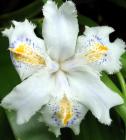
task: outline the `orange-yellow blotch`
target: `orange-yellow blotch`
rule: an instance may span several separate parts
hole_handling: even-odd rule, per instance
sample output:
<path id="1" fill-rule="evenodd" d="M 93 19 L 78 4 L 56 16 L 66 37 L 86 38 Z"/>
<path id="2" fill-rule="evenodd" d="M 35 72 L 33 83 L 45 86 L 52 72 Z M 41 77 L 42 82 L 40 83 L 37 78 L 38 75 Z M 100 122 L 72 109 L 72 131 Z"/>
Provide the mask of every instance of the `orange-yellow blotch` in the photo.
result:
<path id="1" fill-rule="evenodd" d="M 23 44 L 21 44 L 17 47 L 15 48 L 15 52 L 17 53 L 24 54 L 22 53 L 26 53 L 27 49 L 27 46 L 26 45 L 22 43 Z"/>
<path id="2" fill-rule="evenodd" d="M 95 43 L 92 47 L 91 45 L 91 50 L 90 48 L 84 56 L 88 62 L 94 62 L 101 59 L 105 53 L 109 50 L 108 47 L 103 45 L 99 43 Z"/>
<path id="3" fill-rule="evenodd" d="M 34 51 L 33 50 L 32 48 L 27 45 L 23 43 L 22 43 L 20 44 L 19 45 L 19 46 L 15 48 L 9 48 L 9 50 L 13 53 L 14 57 L 17 61 L 22 61 L 22 62 L 31 64 L 36 65 L 41 65 L 41 64 L 45 65 L 45 60 L 41 55 Z"/>
<path id="4" fill-rule="evenodd" d="M 61 99 L 60 104 L 60 110 L 57 114 L 58 117 L 61 121 L 64 126 L 66 126 L 68 122 L 72 119 L 73 115 L 72 107 L 72 103 L 70 102 L 66 96 L 65 96 Z"/>

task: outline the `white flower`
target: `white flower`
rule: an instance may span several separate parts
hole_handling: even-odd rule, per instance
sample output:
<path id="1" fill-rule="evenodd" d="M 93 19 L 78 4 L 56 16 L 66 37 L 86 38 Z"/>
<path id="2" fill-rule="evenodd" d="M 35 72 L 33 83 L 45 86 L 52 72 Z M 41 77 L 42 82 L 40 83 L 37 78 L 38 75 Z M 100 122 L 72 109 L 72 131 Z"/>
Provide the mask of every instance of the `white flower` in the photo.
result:
<path id="1" fill-rule="evenodd" d="M 79 28 L 78 30 L 77 12 L 74 3 L 67 1 L 58 9 L 56 3 L 50 0 L 44 5 L 43 10 L 44 18 L 42 32 L 44 40 L 37 37 L 34 32 L 35 26 L 27 20 L 20 22 L 13 21 L 13 26 L 9 29 L 5 29 L 2 34 L 9 38 L 9 49 L 13 63 L 23 82 L 14 88 L 9 95 L 6 96 L 2 101 L 2 107 L 9 109 L 14 109 L 17 113 L 17 123 L 22 124 L 28 121 L 38 111 L 42 113 L 42 119 L 57 136 L 60 135 L 60 128 L 65 127 L 69 127 L 77 134 L 79 134 L 79 125 L 89 109 L 97 119 L 102 123 L 109 125 L 111 122 L 109 111 L 112 107 L 123 103 L 122 98 L 107 87 L 104 84 L 100 79 L 100 73 L 103 69 L 109 73 L 113 73 L 119 71 L 121 67 L 120 61 L 120 57 L 124 51 L 125 43 L 119 39 L 112 43 L 109 40 L 109 34 L 114 30 L 110 27 L 105 26 L 97 27 L 86 27 L 84 35 L 78 37 Z"/>

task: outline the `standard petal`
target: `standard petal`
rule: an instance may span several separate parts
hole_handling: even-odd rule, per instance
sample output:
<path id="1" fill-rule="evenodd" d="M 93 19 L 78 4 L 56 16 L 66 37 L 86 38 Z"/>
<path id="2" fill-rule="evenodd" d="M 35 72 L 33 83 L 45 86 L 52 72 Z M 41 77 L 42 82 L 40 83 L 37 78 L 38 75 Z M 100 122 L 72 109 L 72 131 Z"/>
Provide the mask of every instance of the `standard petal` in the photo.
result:
<path id="1" fill-rule="evenodd" d="M 38 38 L 35 34 L 34 31 L 35 25 L 34 25 L 27 20 L 23 21 L 25 22 L 19 22 L 13 21 L 14 27 L 11 26 L 10 29 L 6 29 L 3 31 L 3 35 L 8 37 L 9 39 L 9 48 L 11 55 L 12 60 L 16 68 L 16 69 L 20 76 L 22 80 L 26 78 L 31 75 L 38 70 L 43 66 L 45 65 L 45 61 L 44 57 L 45 51 L 45 47 L 42 39 Z"/>
<path id="2" fill-rule="evenodd" d="M 43 27 L 42 31 L 45 43 L 48 49 L 48 52 L 52 58 L 58 61 L 62 61 L 74 55 L 76 43 L 78 33 L 78 29 L 77 12 L 74 3 L 70 1 L 66 1 L 58 10 L 56 3 L 52 1 L 50 0 L 49 2 L 48 0 L 43 9 L 44 19 L 43 23 Z"/>
<path id="3" fill-rule="evenodd" d="M 5 108 L 11 110 L 15 110 L 17 113 L 17 122 L 18 124 L 22 124 L 28 121 L 41 107 L 49 101 L 50 95 L 49 96 L 52 87 L 51 80 L 49 74 L 44 70 L 42 70 L 40 71 L 27 79 L 28 80 L 25 80 L 11 91 L 10 94 L 5 97 L 2 101 L 1 105 Z"/>
<path id="4" fill-rule="evenodd" d="M 109 125 L 111 122 L 110 113 L 109 115 L 110 108 L 115 107 L 113 106 L 119 105 L 123 103 L 123 99 L 116 93 L 115 93 L 103 84 L 98 78 L 94 77 L 91 75 L 87 73 L 74 72 L 74 73 L 69 74 L 68 78 L 70 86 L 73 92 L 72 94 L 77 100 L 85 105 L 101 123 L 103 123 Z"/>
<path id="5" fill-rule="evenodd" d="M 91 66 L 93 66 L 93 68 L 98 70 L 99 71 L 105 71 L 111 74 L 119 71 L 121 67 L 120 58 L 123 53 L 124 53 L 126 45 L 125 44 L 121 39 L 117 39 L 113 42 L 110 42 L 109 39 L 109 34 L 113 32 L 114 30 L 113 28 L 106 26 L 102 26 L 100 27 L 86 27 L 84 34 L 84 35 L 79 37 L 77 43 L 77 54 L 79 58 L 80 56 L 82 60 L 83 59 Z"/>

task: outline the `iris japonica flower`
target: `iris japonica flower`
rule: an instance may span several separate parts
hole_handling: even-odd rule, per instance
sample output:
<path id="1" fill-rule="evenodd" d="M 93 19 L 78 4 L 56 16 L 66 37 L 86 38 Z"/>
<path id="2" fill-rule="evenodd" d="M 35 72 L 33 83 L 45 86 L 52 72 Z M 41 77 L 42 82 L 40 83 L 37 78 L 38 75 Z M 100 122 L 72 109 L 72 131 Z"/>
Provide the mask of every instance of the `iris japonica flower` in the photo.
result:
<path id="1" fill-rule="evenodd" d="M 105 71 L 111 74 L 120 70 L 121 66 L 120 57 L 124 51 L 125 43 L 121 39 L 117 39 L 113 42 L 109 42 L 109 34 L 113 32 L 113 28 L 107 26 L 87 27 L 86 25 L 83 35 L 79 36 L 78 35 L 79 30 L 77 16 L 77 12 L 74 3 L 70 1 L 67 1 L 58 8 L 56 4 L 52 0 L 48 0 L 46 4 L 44 5 L 43 10 L 44 19 L 42 27 L 42 33 L 43 39 L 38 38 L 34 33 L 35 25 L 27 20 L 20 22 L 12 21 L 13 24 L 10 28 L 3 31 L 3 35 L 9 37 L 9 49 L 12 61 L 16 69 L 20 76 L 22 83 L 16 86 L 2 101 L 2 106 L 7 109 L 15 110 L 17 113 L 17 123 L 22 124 L 28 122 L 30 118 L 38 112 L 40 112 L 42 120 L 49 126 L 50 131 L 54 132 L 56 136 L 60 135 L 60 128 L 67 127 L 71 128 L 75 134 L 79 134 L 79 126 L 89 109 L 92 113 L 101 123 L 110 125 L 111 121 L 109 110 L 114 106 L 122 104 L 124 100 L 119 95 L 107 87 L 100 79 L 100 72 Z"/>

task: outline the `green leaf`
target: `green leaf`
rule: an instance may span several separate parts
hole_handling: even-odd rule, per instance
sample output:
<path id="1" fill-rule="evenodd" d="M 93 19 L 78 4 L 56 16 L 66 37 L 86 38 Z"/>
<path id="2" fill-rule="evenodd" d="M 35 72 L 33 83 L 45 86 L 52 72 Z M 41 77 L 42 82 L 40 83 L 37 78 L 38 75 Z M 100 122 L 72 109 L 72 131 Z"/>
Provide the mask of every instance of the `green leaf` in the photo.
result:
<path id="1" fill-rule="evenodd" d="M 121 70 L 123 74 L 124 78 L 126 78 L 126 53 L 124 53 L 121 58 L 122 68 L 122 70 Z"/>
<path id="2" fill-rule="evenodd" d="M 15 140 L 13 133 L 11 129 L 7 118 L 4 110 L 0 107 L 0 138 L 3 140 Z"/>
<path id="3" fill-rule="evenodd" d="M 18 76 L 14 68 L 10 59 L 9 50 L 8 52 L 7 48 L 9 44 L 8 43 L 8 39 L 4 37 L 2 37 L 1 33 L 0 35 L 0 45 L 1 43 L 0 48 L 0 78 L 1 76 L 0 81 L 0 101 L 12 88 L 12 87 L 16 86 L 20 81 Z"/>
<path id="4" fill-rule="evenodd" d="M 79 24 L 83 26 L 87 25 L 88 26 L 97 26 L 97 23 L 94 21 L 93 21 L 89 18 L 85 16 L 83 16 L 79 14 L 78 16 Z"/>
<path id="5" fill-rule="evenodd" d="M 7 112 L 8 118 L 10 122 L 11 126 L 16 138 L 16 140 L 58 140 L 61 138 L 56 138 L 54 134 L 48 131 L 48 127 L 38 121 L 38 116 L 40 115 L 37 115 L 33 117 L 32 118 L 29 122 L 22 125 L 17 125 L 16 120 L 16 116 L 14 112 Z"/>
<path id="6" fill-rule="evenodd" d="M 59 6 L 64 2 L 61 0 L 55 0 L 56 4 Z M 44 4 L 49 0 L 42 0 Z"/>
<path id="7" fill-rule="evenodd" d="M 104 83 L 111 89 L 117 93 L 121 96 L 123 96 L 121 92 L 117 87 L 108 76 L 107 74 L 103 73 L 103 76 L 101 78 Z M 124 122 L 126 123 L 126 103 L 125 98 L 123 98 L 124 100 L 124 104 L 120 105 L 116 107 L 115 108 L 116 112 L 120 115 Z"/>
<path id="8" fill-rule="evenodd" d="M 25 18 L 31 18 L 35 16 L 39 13 L 41 12 L 43 2 L 42 4 L 42 0 L 35 0 L 35 1 L 25 7 L 13 12 L 1 15 L 0 18 L 0 22 L 3 22 L 11 20 L 21 20 Z"/>
<path id="9" fill-rule="evenodd" d="M 48 0 L 43 0 L 41 1 L 45 4 L 47 1 Z"/>
<path id="10" fill-rule="evenodd" d="M 111 126 L 107 126 L 98 122 L 98 120 L 89 112 L 86 116 L 81 125 L 81 131 L 79 136 L 74 136 L 73 134 L 73 140 L 113 140 L 111 139 L 118 140 L 124 140 L 124 135 L 123 128 L 119 128 L 120 122 L 117 122 L 120 120 L 116 120 L 119 118 L 114 118 L 113 116 L 113 122 Z M 113 112 L 112 113 L 113 115 Z"/>
<path id="11" fill-rule="evenodd" d="M 36 26 L 35 33 L 36 31 L 37 36 L 41 38 L 42 36 L 42 26 L 43 18 L 38 18 L 40 19 L 33 19 L 32 21 Z"/>
<path id="12" fill-rule="evenodd" d="M 112 89 L 112 90 L 116 92 L 121 96 L 122 96 L 122 93 L 121 92 L 117 87 L 112 81 L 107 74 L 103 72 L 101 78 L 101 79 L 107 86 L 108 87 Z"/>
<path id="13" fill-rule="evenodd" d="M 121 7 L 126 8 L 126 0 L 108 0 L 110 1 L 117 5 Z"/>
<path id="14" fill-rule="evenodd" d="M 55 1 L 58 5 L 58 6 L 62 5 L 63 1 L 61 0 L 55 0 Z"/>

